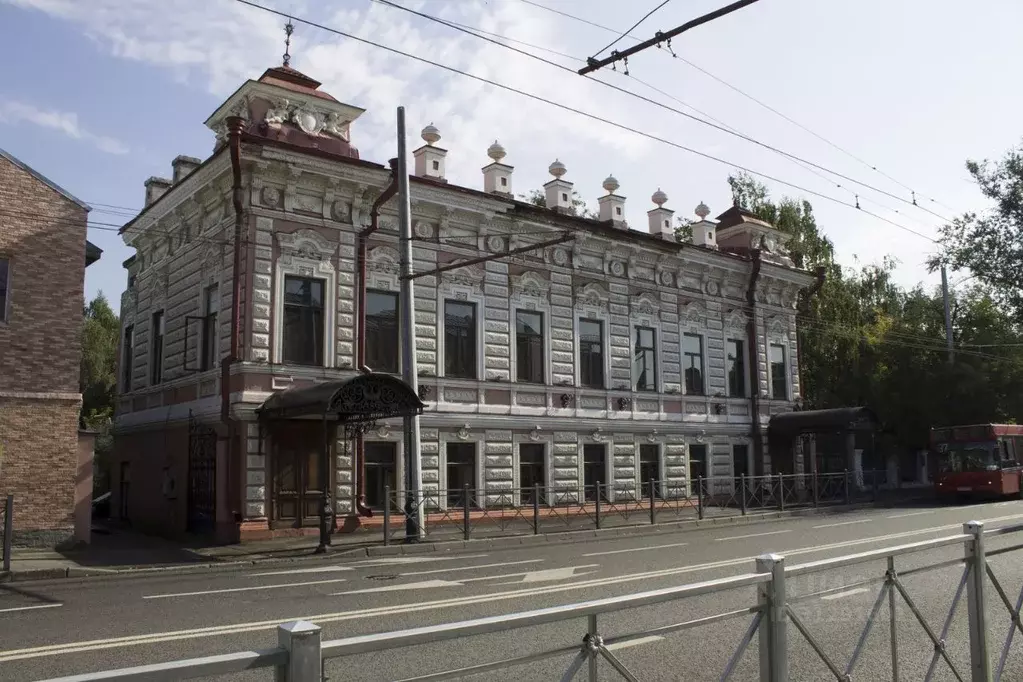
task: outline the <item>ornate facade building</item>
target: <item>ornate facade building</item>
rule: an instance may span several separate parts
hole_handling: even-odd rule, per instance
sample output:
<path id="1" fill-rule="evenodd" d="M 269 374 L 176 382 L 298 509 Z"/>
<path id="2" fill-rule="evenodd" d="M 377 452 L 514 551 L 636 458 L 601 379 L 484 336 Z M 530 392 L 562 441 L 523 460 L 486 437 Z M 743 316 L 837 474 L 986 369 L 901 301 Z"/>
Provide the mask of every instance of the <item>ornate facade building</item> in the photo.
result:
<path id="1" fill-rule="evenodd" d="M 644 230 L 630 229 L 616 179 L 606 179 L 596 220 L 573 215 L 573 186 L 562 163 L 553 162 L 541 207 L 513 198 L 513 170 L 497 142 L 489 149 L 480 189 L 453 185 L 445 177 L 446 152 L 433 125 L 423 130 L 411 180 L 414 272 L 424 272 L 568 235 L 572 241 L 415 279 L 415 327 L 420 396 L 427 406 L 421 420 L 423 483 L 434 489 L 516 490 L 538 484 L 548 491 L 573 490 L 600 480 L 617 499 L 647 495 L 646 480 L 681 489 L 694 477 L 801 471 L 798 456 L 768 453 L 765 425 L 771 414 L 791 410 L 800 395 L 795 302 L 816 280 L 786 258 L 780 233 L 735 206 L 712 221 L 706 206 L 698 206 L 691 241 L 678 244 L 666 195 L 658 189 Z M 260 408 L 273 394 L 358 375 L 357 336 L 365 334 L 366 365 L 376 372 L 399 372 L 397 207 L 394 199 L 375 206 L 393 180 L 389 167 L 360 159 L 350 129 L 363 110 L 334 100 L 314 80 L 284 65 L 244 84 L 206 121 L 218 140 L 209 159 L 177 158 L 172 178 L 147 180 L 145 209 L 123 229 L 123 238 L 137 253 L 126 264 L 130 284 L 121 301 L 123 340 L 114 476 L 115 510 L 138 526 L 164 532 L 215 531 L 226 540 L 298 532 L 317 523 L 321 485 L 331 489 L 340 527 L 353 527 L 384 502 L 384 488 L 404 485 L 401 424 L 382 422 L 366 434 L 362 453 L 328 427 L 332 453 L 327 482 L 316 465 L 325 433 L 322 421 L 261 419 Z M 366 287 L 363 330 L 358 309 L 362 284 Z"/>

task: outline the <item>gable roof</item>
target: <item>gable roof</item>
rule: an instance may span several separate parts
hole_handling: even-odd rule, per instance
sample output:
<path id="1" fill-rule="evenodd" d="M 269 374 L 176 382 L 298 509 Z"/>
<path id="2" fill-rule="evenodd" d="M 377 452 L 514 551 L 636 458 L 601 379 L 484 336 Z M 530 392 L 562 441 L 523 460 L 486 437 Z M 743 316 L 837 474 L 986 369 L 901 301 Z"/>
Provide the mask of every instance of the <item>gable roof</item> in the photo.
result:
<path id="1" fill-rule="evenodd" d="M 6 159 L 55 191 L 87 211 L 92 211 L 91 207 L 28 165 L 4 150 L 0 147 L 0 157 Z"/>

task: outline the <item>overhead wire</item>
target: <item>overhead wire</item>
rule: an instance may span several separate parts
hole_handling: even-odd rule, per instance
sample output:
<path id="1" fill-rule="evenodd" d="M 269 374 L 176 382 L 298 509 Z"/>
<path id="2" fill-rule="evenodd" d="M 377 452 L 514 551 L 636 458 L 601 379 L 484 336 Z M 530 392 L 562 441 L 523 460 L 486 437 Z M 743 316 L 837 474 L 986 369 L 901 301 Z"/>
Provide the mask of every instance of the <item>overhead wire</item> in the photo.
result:
<path id="1" fill-rule="evenodd" d="M 622 33 L 610 43 L 603 48 L 596 52 L 593 56 L 596 57 L 619 42 L 627 36 L 653 14 L 666 5 L 671 0 L 663 0 L 662 2 L 649 11 L 628 29 Z"/>
<path id="2" fill-rule="evenodd" d="M 956 210 L 932 197 L 918 192 L 912 187 L 900 181 L 864 159 L 771 106 L 691 61 L 675 54 L 669 47 L 669 55 L 731 89 L 737 93 L 817 138 L 856 161 L 912 193 L 913 197 L 919 196 L 949 211 Z M 618 30 L 543 4 L 530 0 L 518 0 L 523 3 L 586 25 L 616 34 Z M 638 43 L 642 40 L 631 35 L 624 35 Z M 914 201 L 913 205 L 923 210 L 927 210 Z"/>

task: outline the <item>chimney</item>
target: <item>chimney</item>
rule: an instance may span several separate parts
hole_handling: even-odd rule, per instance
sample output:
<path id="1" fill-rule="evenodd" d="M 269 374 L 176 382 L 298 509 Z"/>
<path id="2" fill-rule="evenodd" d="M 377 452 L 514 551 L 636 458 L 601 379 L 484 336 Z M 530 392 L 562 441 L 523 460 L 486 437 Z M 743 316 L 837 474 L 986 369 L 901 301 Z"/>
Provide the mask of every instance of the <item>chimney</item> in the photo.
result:
<path id="1" fill-rule="evenodd" d="M 562 180 L 562 176 L 567 172 L 566 166 L 557 159 L 549 167 L 549 173 L 555 178 L 544 184 L 546 207 L 560 213 L 573 214 L 573 183 Z"/>
<path id="2" fill-rule="evenodd" d="M 672 225 L 672 218 L 675 211 L 663 207 L 663 204 L 668 200 L 667 196 L 659 187 L 650 199 L 658 206 L 648 212 L 649 233 L 653 235 L 658 236 L 666 240 L 675 241 L 674 229 Z"/>
<path id="3" fill-rule="evenodd" d="M 149 206 L 169 190 L 173 183 L 170 179 L 155 177 L 151 177 L 144 182 L 145 190 L 145 206 Z"/>
<path id="4" fill-rule="evenodd" d="M 414 161 L 414 174 L 419 177 L 430 178 L 445 181 L 445 170 L 444 166 L 447 150 L 432 146 L 441 139 L 439 131 L 431 124 L 422 129 L 421 136 L 427 144 L 413 151 Z"/>
<path id="5" fill-rule="evenodd" d="M 505 149 L 496 141 L 488 148 L 487 154 L 494 162 L 482 168 L 484 179 L 484 192 L 512 196 L 512 184 L 511 182 L 513 167 L 500 163 L 506 155 Z"/>
<path id="6" fill-rule="evenodd" d="M 696 207 L 695 213 L 701 219 L 691 225 L 692 233 L 692 244 L 712 248 L 717 248 L 716 233 L 717 225 L 712 221 L 706 219 L 711 210 L 702 202 Z"/>
<path id="7" fill-rule="evenodd" d="M 603 188 L 609 193 L 598 198 L 599 212 L 599 219 L 602 221 L 611 221 L 614 227 L 621 229 L 628 229 L 624 213 L 625 197 L 618 195 L 614 193 L 620 186 L 617 180 L 612 176 L 608 176 L 603 183 Z"/>
<path id="8" fill-rule="evenodd" d="M 173 183 L 175 184 L 181 181 L 202 164 L 201 160 L 194 157 L 179 155 L 172 162 L 172 167 L 173 171 L 172 176 Z"/>

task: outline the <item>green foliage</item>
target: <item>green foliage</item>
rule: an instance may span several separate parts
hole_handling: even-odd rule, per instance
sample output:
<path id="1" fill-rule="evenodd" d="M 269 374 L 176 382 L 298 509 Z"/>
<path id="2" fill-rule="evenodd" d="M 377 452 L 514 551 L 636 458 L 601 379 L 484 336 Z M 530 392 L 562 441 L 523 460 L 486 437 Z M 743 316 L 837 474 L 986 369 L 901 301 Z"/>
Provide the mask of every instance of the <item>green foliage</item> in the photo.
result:
<path id="1" fill-rule="evenodd" d="M 117 352 L 120 333 L 120 322 L 103 294 L 99 293 L 84 310 L 84 322 L 82 332 L 82 350 L 80 374 L 80 389 L 83 399 L 80 421 L 82 427 L 97 431 L 95 454 L 96 468 L 96 489 L 102 491 L 105 487 L 106 462 L 112 449 L 111 427 L 113 418 L 117 379 Z"/>

